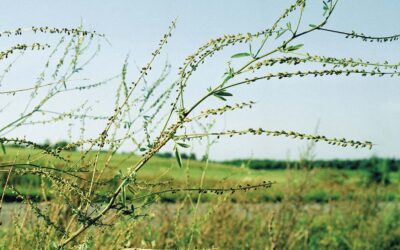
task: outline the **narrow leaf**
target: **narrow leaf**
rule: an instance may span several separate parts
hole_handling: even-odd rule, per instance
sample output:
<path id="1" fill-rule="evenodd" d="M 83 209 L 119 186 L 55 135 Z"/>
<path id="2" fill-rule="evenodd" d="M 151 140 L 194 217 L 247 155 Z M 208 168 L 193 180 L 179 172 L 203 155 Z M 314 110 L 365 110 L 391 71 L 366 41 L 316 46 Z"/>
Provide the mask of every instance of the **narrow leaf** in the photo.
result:
<path id="1" fill-rule="evenodd" d="M 6 154 L 6 150 L 4 145 L 3 142 L 0 142 L 0 146 L 4 155 Z"/>
<path id="2" fill-rule="evenodd" d="M 184 148 L 189 148 L 190 146 L 190 145 L 182 143 L 177 143 L 178 145 Z"/>
<path id="3" fill-rule="evenodd" d="M 228 100 L 224 97 L 230 96 L 234 96 L 230 93 L 225 91 L 226 90 L 221 90 L 219 91 L 214 93 L 213 95 L 218 98 L 224 101 Z"/>
<path id="4" fill-rule="evenodd" d="M 246 57 L 251 56 L 251 54 L 246 52 L 244 53 L 239 53 L 231 56 L 231 58 L 235 58 Z"/>
<path id="5" fill-rule="evenodd" d="M 214 96 L 224 101 L 227 101 L 227 99 L 221 96 L 214 94 Z"/>
<path id="6" fill-rule="evenodd" d="M 178 147 L 175 147 L 175 154 L 177 162 L 180 168 L 182 168 L 182 161 L 180 153 Z"/>
<path id="7" fill-rule="evenodd" d="M 277 35 L 275 39 L 277 39 L 285 33 L 286 33 L 287 29 L 286 29 L 282 31 L 277 33 Z"/>
<path id="8" fill-rule="evenodd" d="M 302 45 L 304 44 L 297 44 L 299 45 L 290 46 L 285 49 L 288 51 L 294 51 L 299 49 L 304 46 Z"/>
<path id="9" fill-rule="evenodd" d="M 214 94 L 216 94 L 220 96 L 234 96 L 230 93 L 228 92 L 221 90 L 223 91 L 219 91 Z"/>
<path id="10" fill-rule="evenodd" d="M 230 75 L 229 73 L 226 78 L 224 80 L 222 84 L 223 87 L 227 81 L 228 82 L 232 77 L 231 73 Z"/>

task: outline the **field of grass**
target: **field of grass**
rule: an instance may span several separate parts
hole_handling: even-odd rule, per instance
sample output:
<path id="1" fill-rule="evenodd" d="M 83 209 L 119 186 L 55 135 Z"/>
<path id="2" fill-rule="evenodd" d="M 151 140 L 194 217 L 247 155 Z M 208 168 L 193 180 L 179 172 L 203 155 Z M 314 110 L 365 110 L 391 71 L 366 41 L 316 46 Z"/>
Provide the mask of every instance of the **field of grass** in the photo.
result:
<path id="1" fill-rule="evenodd" d="M 318 168 L 305 170 L 301 169 L 292 169 L 289 165 L 287 170 L 256 170 L 212 162 L 207 165 L 205 161 L 185 160 L 181 169 L 174 158 L 166 158 L 154 157 L 138 174 L 137 178 L 142 181 L 155 182 L 170 182 L 169 187 L 180 188 L 189 187 L 200 187 L 200 182 L 204 171 L 203 187 L 229 187 L 237 185 L 255 184 L 270 180 L 274 183 L 270 189 L 259 192 L 250 192 L 245 195 L 235 195 L 231 197 L 233 201 L 251 202 L 278 201 L 282 200 L 288 188 L 299 186 L 307 186 L 307 190 L 303 191 L 304 199 L 313 202 L 326 202 L 332 200 L 351 200 L 355 191 L 371 188 L 367 181 L 368 173 L 363 170 L 340 170 L 326 168 L 322 169 Z M 46 162 L 40 150 L 36 150 L 16 148 L 7 148 L 7 154 L 0 156 L 0 160 L 3 164 L 11 162 L 22 163 L 26 162 L 35 163 L 46 166 Z M 103 176 L 103 180 L 110 180 L 121 171 L 122 174 L 138 160 L 138 156 L 126 154 L 115 154 L 107 167 Z M 35 175 L 15 176 L 11 175 L 11 183 L 25 195 L 42 197 L 43 195 L 40 190 L 41 180 Z M 400 172 L 390 172 L 390 184 L 381 186 L 385 190 L 378 195 L 379 201 L 398 201 L 399 195 Z M 176 194 L 166 193 L 161 196 L 161 200 L 172 202 L 185 194 Z M 73 161 L 79 160 L 80 155 L 76 152 L 68 152 L 63 155 Z M 100 154 L 99 164 L 100 170 L 104 165 L 107 153 Z M 16 195 L 7 190 L 6 200 L 14 200 Z M 54 166 L 62 169 L 63 161 L 55 161 Z M 1 181 L 3 186 L 6 179 L 7 172 L 3 172 Z M 51 190 L 47 189 L 47 196 L 51 197 Z M 79 176 L 90 178 L 83 173 Z M 92 157 L 88 157 L 88 163 Z M 293 195 L 292 199 L 297 199 Z"/>
<path id="2" fill-rule="evenodd" d="M 153 182 L 173 181 L 170 185 L 175 187 L 200 186 L 201 175 L 205 173 L 204 187 L 225 187 L 258 183 L 265 180 L 275 182 L 271 188 L 232 194 L 201 194 L 191 192 L 165 193 L 155 200 L 137 206 L 135 219 L 122 218 L 116 219 L 117 214 L 110 215 L 105 221 L 111 226 L 104 225 L 99 228 L 91 228 L 84 237 L 78 240 L 85 242 L 80 249 L 120 249 L 126 247 L 161 248 L 211 248 L 216 247 L 220 249 L 400 249 L 400 208 L 398 204 L 399 172 L 391 173 L 389 185 L 366 183 L 367 173 L 360 170 L 317 169 L 251 170 L 246 168 L 215 163 L 210 163 L 204 172 L 207 162 L 195 161 L 184 161 L 181 169 L 174 159 L 154 157 L 138 176 L 138 180 Z M 28 248 L 40 249 L 44 246 L 56 245 L 56 236 L 46 225 L 46 219 L 36 217 L 36 212 L 27 206 L 4 203 L 2 216 L 5 223 L 0 232 L 0 247 L 5 249 Z M 43 154 L 36 150 L 13 148 L 7 148 L 7 154 L 1 156 L 2 164 L 15 161 L 21 163 L 27 161 L 44 164 Z M 11 183 L 22 192 L 32 198 L 36 196 L 43 200 L 40 180 L 28 175 L 11 177 Z M 125 154 L 117 154 L 113 158 L 103 179 L 112 179 L 120 170 L 124 172 L 139 157 Z M 49 221 L 62 221 L 64 211 L 58 202 L 42 202 L 38 203 L 42 210 L 47 206 L 50 213 Z M 79 154 L 70 151 L 67 156 L 72 160 L 76 160 Z M 52 196 L 51 188 L 46 190 L 46 199 Z M 107 153 L 103 153 L 99 162 L 104 163 Z M 54 165 L 60 169 L 63 162 L 57 161 Z M 9 200 L 13 200 L 12 194 L 7 192 Z M 6 178 L 3 172 L 2 186 Z"/>

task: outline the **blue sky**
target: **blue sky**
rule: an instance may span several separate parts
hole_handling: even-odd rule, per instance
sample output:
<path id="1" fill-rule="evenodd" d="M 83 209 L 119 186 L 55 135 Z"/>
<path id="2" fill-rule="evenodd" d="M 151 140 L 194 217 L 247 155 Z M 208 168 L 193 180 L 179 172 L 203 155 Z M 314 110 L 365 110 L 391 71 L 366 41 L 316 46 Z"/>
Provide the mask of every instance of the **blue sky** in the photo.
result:
<path id="1" fill-rule="evenodd" d="M 159 69 L 166 59 L 172 64 L 170 81 L 176 78 L 178 68 L 186 57 L 211 38 L 226 34 L 242 32 L 253 32 L 270 27 L 274 21 L 292 1 L 281 0 L 247 1 L 187 1 L 183 0 L 167 1 L 43 1 L 17 1 L 1 0 L 0 30 L 6 30 L 18 27 L 43 26 L 74 27 L 82 22 L 85 28 L 106 34 L 111 45 L 104 44 L 100 55 L 86 73 L 94 80 L 99 80 L 119 73 L 124 58 L 130 53 L 130 71 L 128 75 L 132 80 L 137 73 L 135 65 L 145 64 L 160 38 L 165 32 L 171 20 L 178 18 L 177 27 L 158 64 Z M 356 158 L 373 156 L 400 157 L 400 87 L 398 78 L 386 78 L 336 77 L 262 81 L 236 90 L 234 100 L 252 100 L 258 102 L 254 109 L 230 114 L 220 118 L 217 128 L 236 128 L 261 127 L 274 130 L 281 129 L 312 133 L 318 124 L 318 133 L 329 136 L 372 141 L 377 145 L 370 151 L 335 147 L 321 143 L 316 146 L 316 158 Z M 326 27 L 346 31 L 357 31 L 373 35 L 386 35 L 400 33 L 397 23 L 400 2 L 395 0 L 376 1 L 372 0 L 342 0 Z M 361 58 L 372 61 L 388 61 L 396 63 L 400 61 L 399 41 L 385 44 L 369 43 L 345 39 L 341 36 L 322 32 L 316 32 L 300 40 L 305 44 L 301 51 L 328 56 Z M 223 159 L 244 157 L 265 158 L 297 158 L 304 143 L 283 138 L 272 138 L 246 136 L 239 138 L 223 139 L 213 147 L 211 155 L 212 159 Z M 212 62 L 204 65 L 193 78 L 189 89 L 188 100 L 194 100 L 197 93 L 204 93 L 205 89 L 220 78 L 231 55 L 241 51 L 241 46 L 217 55 Z M 25 74 L 11 74 L 0 89 L 23 86 L 37 71 L 37 56 L 25 58 L 20 67 Z M 28 131 L 23 129 L 15 131 L 15 135 L 27 137 L 39 141 L 48 138 L 54 141 L 66 137 L 66 129 L 39 127 Z M 302 28 L 322 19 L 322 1 L 309 1 Z M 93 98 L 100 100 L 108 99 L 110 89 L 101 89 Z M 0 49 L 6 48 L 20 38 L 0 39 Z M 53 104 L 55 109 L 61 109 L 71 101 L 67 99 Z M 93 112 L 108 108 L 101 101 Z M 202 147 L 195 147 L 195 152 L 200 154 Z M 0 99 L 1 106 L 8 101 Z M 45 58 L 46 53 L 38 53 Z"/>

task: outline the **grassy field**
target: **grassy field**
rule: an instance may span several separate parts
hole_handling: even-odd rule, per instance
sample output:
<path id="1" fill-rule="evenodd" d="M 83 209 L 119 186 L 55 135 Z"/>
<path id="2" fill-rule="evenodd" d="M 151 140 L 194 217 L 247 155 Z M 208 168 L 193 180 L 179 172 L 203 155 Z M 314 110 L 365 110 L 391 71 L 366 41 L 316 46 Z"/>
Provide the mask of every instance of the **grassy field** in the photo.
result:
<path id="1" fill-rule="evenodd" d="M 187 187 L 199 187 L 204 172 L 203 187 L 228 187 L 237 185 L 256 184 L 266 180 L 274 182 L 272 188 L 261 192 L 250 192 L 245 195 L 236 195 L 231 197 L 233 201 L 239 200 L 245 202 L 281 201 L 289 188 L 300 186 L 307 186 L 307 192 L 303 191 L 304 199 L 313 202 L 326 202 L 332 200 L 351 200 L 355 191 L 371 188 L 367 181 L 368 173 L 362 170 L 313 169 L 296 169 L 289 167 L 285 170 L 257 170 L 217 163 L 191 160 L 184 160 L 183 167 L 179 168 L 175 158 L 166 158 L 154 157 L 139 173 L 137 177 L 140 181 L 157 182 L 170 182 L 169 186 L 182 188 Z M 14 148 L 7 148 L 7 154 L 0 156 L 0 160 L 3 164 L 12 162 L 23 163 L 28 162 L 46 166 L 55 166 L 62 169 L 63 164 L 61 160 L 57 160 L 50 164 L 43 158 L 43 154 L 38 150 Z M 115 154 L 105 170 L 102 180 L 110 180 L 121 171 L 123 173 L 138 160 L 139 156 L 124 154 Z M 40 190 L 41 180 L 35 175 L 15 176 L 11 175 L 11 183 L 25 195 L 41 197 L 44 196 Z M 400 172 L 390 172 L 390 184 L 382 186 L 384 190 L 378 197 L 380 201 L 398 201 L 399 195 Z M 167 193 L 161 196 L 162 200 L 172 202 L 185 194 L 175 194 Z M 79 160 L 79 152 L 68 152 L 63 155 L 73 161 Z M 99 168 L 103 167 L 107 157 L 107 153 L 101 153 Z M 14 200 L 16 195 L 8 190 L 6 194 L 6 200 Z M 3 172 L 1 181 L 3 186 L 6 179 L 7 172 Z M 51 190 L 47 189 L 47 196 L 51 198 Z M 83 177 L 90 178 L 83 173 Z M 93 157 L 88 157 L 88 162 Z M 295 199 L 297 197 L 288 197 Z"/>
<path id="2" fill-rule="evenodd" d="M 247 168 L 192 160 L 184 160 L 182 168 L 178 167 L 175 159 L 155 157 L 142 170 L 136 178 L 142 182 L 161 183 L 168 182 L 167 186 L 156 187 L 149 192 L 156 192 L 163 188 L 200 186 L 203 173 L 204 187 L 229 187 L 271 181 L 275 182 L 271 188 L 240 192 L 234 194 L 226 193 L 218 195 L 184 191 L 175 193 L 167 192 L 153 199 L 148 199 L 135 203 L 135 217 L 119 217 L 117 213 L 111 213 L 104 221 L 104 225 L 89 229 L 85 235 L 78 238 L 79 249 L 118 249 L 133 247 L 168 249 L 206 248 L 227 249 L 400 249 L 399 172 L 390 173 L 390 184 L 367 183 L 368 172 L 360 170 L 314 169 L 293 169 L 289 167 L 285 170 L 252 170 Z M 23 195 L 39 202 L 36 208 L 50 213 L 48 217 L 38 217 L 38 210 L 22 203 L 4 203 L 1 218 L 4 223 L 0 230 L 0 249 L 50 249 L 57 244 L 57 233 L 48 226 L 48 222 L 57 221 L 61 225 L 66 224 L 64 213 L 68 213 L 59 197 L 53 193 L 52 186 L 39 178 L 31 175 L 17 176 L 12 175 L 9 183 L 19 190 Z M 7 148 L 7 154 L 0 157 L 3 165 L 12 162 L 18 163 L 29 162 L 51 167 L 62 168 L 62 161 L 47 162 L 42 153 L 37 150 L 14 148 Z M 121 171 L 125 171 L 139 158 L 133 155 L 117 154 L 112 159 L 104 173 L 103 180 L 110 180 Z M 17 196 L 8 189 L 5 201 L 15 201 Z M 78 153 L 68 152 L 63 155 L 73 161 L 78 159 Z M 100 154 L 100 169 L 106 163 L 107 154 Z M 7 172 L 2 172 L 2 186 L 5 180 Z M 83 173 L 81 177 L 90 178 Z"/>

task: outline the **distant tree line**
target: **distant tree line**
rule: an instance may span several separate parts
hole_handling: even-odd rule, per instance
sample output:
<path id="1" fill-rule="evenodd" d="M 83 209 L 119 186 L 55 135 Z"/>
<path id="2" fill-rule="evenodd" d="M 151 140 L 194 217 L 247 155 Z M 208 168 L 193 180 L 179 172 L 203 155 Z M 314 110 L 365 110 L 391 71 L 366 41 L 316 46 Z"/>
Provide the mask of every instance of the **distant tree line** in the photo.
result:
<path id="1" fill-rule="evenodd" d="M 173 153 L 169 152 L 159 152 L 161 153 L 157 153 L 156 155 L 161 158 L 175 158 L 175 155 Z M 182 152 L 181 154 L 181 158 L 183 159 L 187 159 L 196 160 L 197 158 L 195 154 L 196 153 L 192 153 L 188 154 Z"/>
<path id="2" fill-rule="evenodd" d="M 372 157 L 367 159 L 347 160 L 341 160 L 337 159 L 327 160 L 299 161 L 285 161 L 281 160 L 259 159 L 255 160 L 243 159 L 224 161 L 222 163 L 231 165 L 240 166 L 245 165 L 251 169 L 266 170 L 281 169 L 285 169 L 289 167 L 294 168 L 301 168 L 302 165 L 306 166 L 309 168 L 329 168 L 349 170 L 370 170 L 378 167 L 380 168 L 384 168 L 391 172 L 398 171 L 400 168 L 400 159 L 393 159 Z"/>

